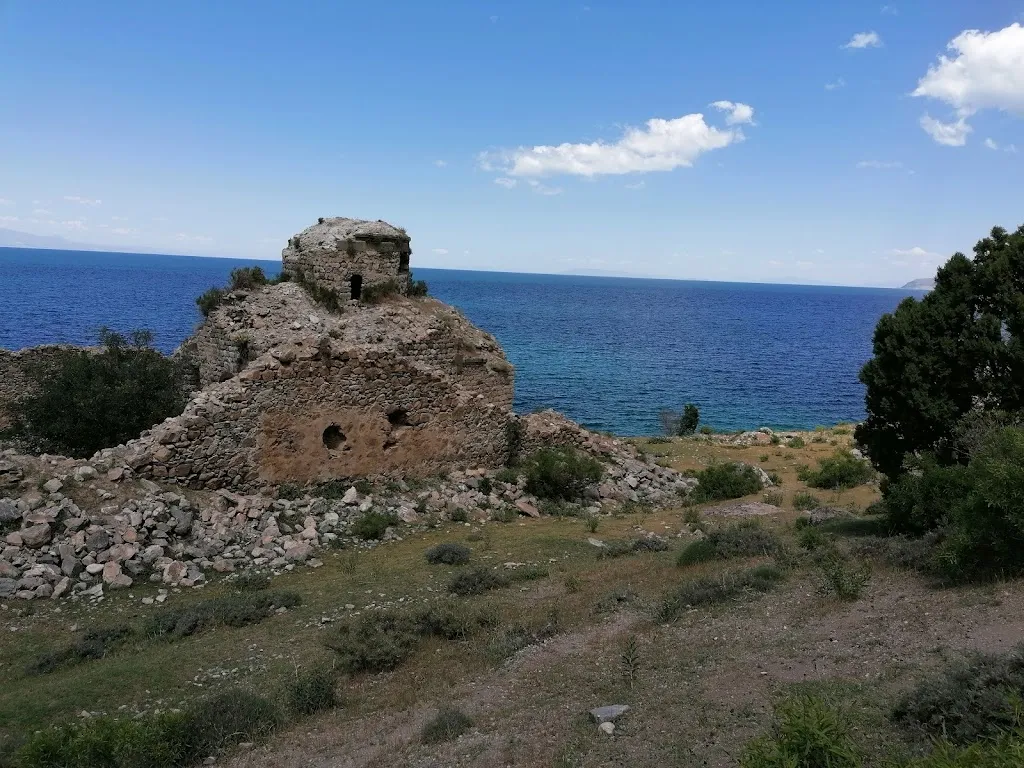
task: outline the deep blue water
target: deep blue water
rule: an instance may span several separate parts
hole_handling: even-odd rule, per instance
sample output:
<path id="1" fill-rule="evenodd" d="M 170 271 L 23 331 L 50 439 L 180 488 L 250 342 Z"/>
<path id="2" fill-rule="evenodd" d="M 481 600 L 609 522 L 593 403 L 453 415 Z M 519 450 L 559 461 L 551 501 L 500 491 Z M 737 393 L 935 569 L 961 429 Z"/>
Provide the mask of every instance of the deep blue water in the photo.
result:
<path id="1" fill-rule="evenodd" d="M 654 280 L 415 269 L 416 277 L 427 280 L 432 295 L 460 308 L 474 323 L 496 335 L 516 369 L 516 410 L 552 407 L 591 427 L 621 434 L 652 434 L 659 430 L 658 411 L 693 401 L 700 406 L 703 421 L 723 430 L 759 427 L 805 428 L 863 418 L 863 388 L 856 379 L 860 366 L 870 357 L 872 331 L 880 315 L 893 309 L 908 292 L 899 290 Z M 270 276 L 279 270 L 279 263 L 172 256 L 0 248 L 0 347 L 11 349 L 52 342 L 91 343 L 102 325 L 123 331 L 145 327 L 155 332 L 157 347 L 170 353 L 200 320 L 193 298 L 210 286 L 223 284 L 234 267 L 258 262 Z"/>

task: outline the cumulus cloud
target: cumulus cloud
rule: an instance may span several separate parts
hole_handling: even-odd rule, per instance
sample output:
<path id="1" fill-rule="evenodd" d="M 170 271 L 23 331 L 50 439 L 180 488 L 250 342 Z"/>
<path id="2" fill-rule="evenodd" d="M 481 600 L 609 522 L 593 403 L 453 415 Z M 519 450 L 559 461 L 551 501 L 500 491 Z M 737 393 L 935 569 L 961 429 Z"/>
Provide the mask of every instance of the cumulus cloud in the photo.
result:
<path id="1" fill-rule="evenodd" d="M 950 146 L 963 146 L 971 129 L 965 120 L 980 110 L 993 109 L 1024 115 L 1024 28 L 1018 22 L 995 32 L 967 30 L 955 37 L 947 46 L 951 56 L 940 55 L 937 63 L 932 65 L 918 83 L 911 95 L 940 100 L 956 110 L 957 122 L 944 124 L 927 117 L 921 120 L 922 127 L 938 142 Z"/>
<path id="2" fill-rule="evenodd" d="M 899 14 L 898 8 L 894 6 L 890 5 L 883 5 L 880 10 L 882 15 L 888 15 L 895 16 Z"/>
<path id="3" fill-rule="evenodd" d="M 990 138 L 986 138 L 984 141 L 984 146 L 989 149 L 994 150 L 998 150 L 999 148 L 998 144 L 994 140 Z"/>
<path id="4" fill-rule="evenodd" d="M 63 198 L 67 201 L 89 206 L 96 206 L 101 205 L 102 201 L 98 199 L 92 199 L 74 195 L 68 195 Z"/>
<path id="5" fill-rule="evenodd" d="M 726 125 L 753 124 L 753 108 L 748 105 L 724 100 L 720 100 L 712 103 L 710 106 L 729 113 L 726 119 Z"/>
<path id="6" fill-rule="evenodd" d="M 447 250 L 449 249 L 441 248 L 436 248 L 432 249 L 433 254 L 442 255 L 447 255 L 449 251 Z"/>
<path id="7" fill-rule="evenodd" d="M 553 175 L 575 175 L 589 177 L 600 175 L 669 171 L 679 167 L 689 167 L 702 154 L 744 140 L 740 127 L 720 128 L 707 124 L 702 113 L 693 113 L 674 119 L 655 118 L 647 121 L 643 128 L 629 127 L 616 142 L 566 143 L 558 145 L 541 145 L 513 150 L 483 152 L 478 157 L 478 164 L 484 170 L 501 172 L 504 177 L 535 177 Z M 752 123 L 753 109 L 746 105 L 729 102 L 716 102 L 720 109 L 728 110 L 727 124 L 734 126 L 744 122 Z"/>
<path id="8" fill-rule="evenodd" d="M 499 177 L 494 179 L 494 183 L 505 188 L 510 189 L 517 185 L 517 180 L 512 178 L 504 177 Z M 485 170 L 490 170 L 489 168 L 485 168 Z"/>
<path id="9" fill-rule="evenodd" d="M 872 31 L 868 32 L 855 33 L 848 42 L 840 47 L 844 49 L 864 49 L 874 47 L 881 47 L 883 44 L 881 39 L 877 32 Z"/>
<path id="10" fill-rule="evenodd" d="M 865 160 L 857 162 L 857 168 L 862 169 L 902 169 L 904 164 L 900 161 L 889 161 Z"/>
<path id="11" fill-rule="evenodd" d="M 936 143 L 946 146 L 958 147 L 966 144 L 967 137 L 974 129 L 967 124 L 965 118 L 961 117 L 954 122 L 944 123 L 926 114 L 920 118 L 920 125 L 933 139 Z"/>
<path id="12" fill-rule="evenodd" d="M 942 55 L 920 80 L 912 95 L 939 99 L 967 115 L 982 109 L 993 108 L 1024 115 L 1024 28 L 1018 22 L 998 31 L 987 33 L 976 30 L 965 30 L 948 44 L 947 49 L 957 55 L 950 57 Z"/>
<path id="13" fill-rule="evenodd" d="M 835 81 L 826 83 L 824 87 L 826 91 L 830 91 L 838 89 L 845 87 L 846 83 L 842 77 L 838 77 Z"/>
<path id="14" fill-rule="evenodd" d="M 1017 153 L 1016 145 L 1012 144 L 1002 146 L 991 138 L 986 138 L 983 143 L 986 148 L 995 151 L 1002 151 L 1010 153 Z"/>

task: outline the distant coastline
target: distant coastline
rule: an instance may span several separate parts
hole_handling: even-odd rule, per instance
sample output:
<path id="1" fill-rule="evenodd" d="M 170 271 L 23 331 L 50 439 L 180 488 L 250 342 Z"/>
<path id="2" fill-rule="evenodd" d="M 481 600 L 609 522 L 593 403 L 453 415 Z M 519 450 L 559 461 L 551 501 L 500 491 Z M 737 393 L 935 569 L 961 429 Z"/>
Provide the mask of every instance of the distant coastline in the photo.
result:
<path id="1" fill-rule="evenodd" d="M 934 289 L 935 285 L 935 278 L 920 278 L 909 282 L 902 286 L 902 289 L 911 290 L 929 291 Z"/>

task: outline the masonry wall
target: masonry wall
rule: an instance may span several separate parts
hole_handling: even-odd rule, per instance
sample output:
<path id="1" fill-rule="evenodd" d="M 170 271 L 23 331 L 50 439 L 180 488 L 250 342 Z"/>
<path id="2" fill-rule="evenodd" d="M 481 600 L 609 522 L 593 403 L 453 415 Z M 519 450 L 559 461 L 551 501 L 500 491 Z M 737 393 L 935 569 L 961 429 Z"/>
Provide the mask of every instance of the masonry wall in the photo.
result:
<path id="1" fill-rule="evenodd" d="M 142 477 L 169 478 L 189 487 L 252 489 L 282 482 L 313 483 L 331 479 L 397 473 L 407 477 L 423 477 L 476 466 L 500 466 L 506 455 L 506 425 L 511 415 L 503 405 L 490 403 L 441 372 L 412 361 L 356 347 L 340 347 L 325 337 L 316 345 L 290 345 L 265 355 L 234 379 L 208 388 L 194 399 L 181 416 L 171 419 L 126 447 L 126 460 Z"/>
<path id="2" fill-rule="evenodd" d="M 406 293 L 409 281 L 409 263 L 411 252 L 409 239 L 360 239 L 355 237 L 343 240 L 328 238 L 317 240 L 316 233 L 305 232 L 292 238 L 282 253 L 283 270 L 295 278 L 334 291 L 341 300 L 359 298 L 353 294 L 352 283 L 353 274 L 361 277 L 361 289 L 393 281 L 399 293 Z"/>

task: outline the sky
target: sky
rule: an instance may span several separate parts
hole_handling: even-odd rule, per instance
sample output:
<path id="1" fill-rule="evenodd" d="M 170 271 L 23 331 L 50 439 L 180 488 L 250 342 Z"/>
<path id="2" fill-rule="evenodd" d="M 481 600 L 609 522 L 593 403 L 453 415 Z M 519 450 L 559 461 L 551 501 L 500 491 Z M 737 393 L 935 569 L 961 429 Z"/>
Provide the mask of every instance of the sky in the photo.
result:
<path id="1" fill-rule="evenodd" d="M 587 270 L 693 279 L 895 286 L 930 274 L 956 250 L 966 252 L 996 224 L 1011 230 L 1024 223 L 1024 0 L 919 0 L 895 3 L 727 0 L 723 2 L 505 0 L 218 2 L 0 0 L 0 227 L 116 248 L 278 260 L 288 237 L 325 216 L 383 219 L 406 228 L 412 237 L 413 266 L 553 273 Z"/>

